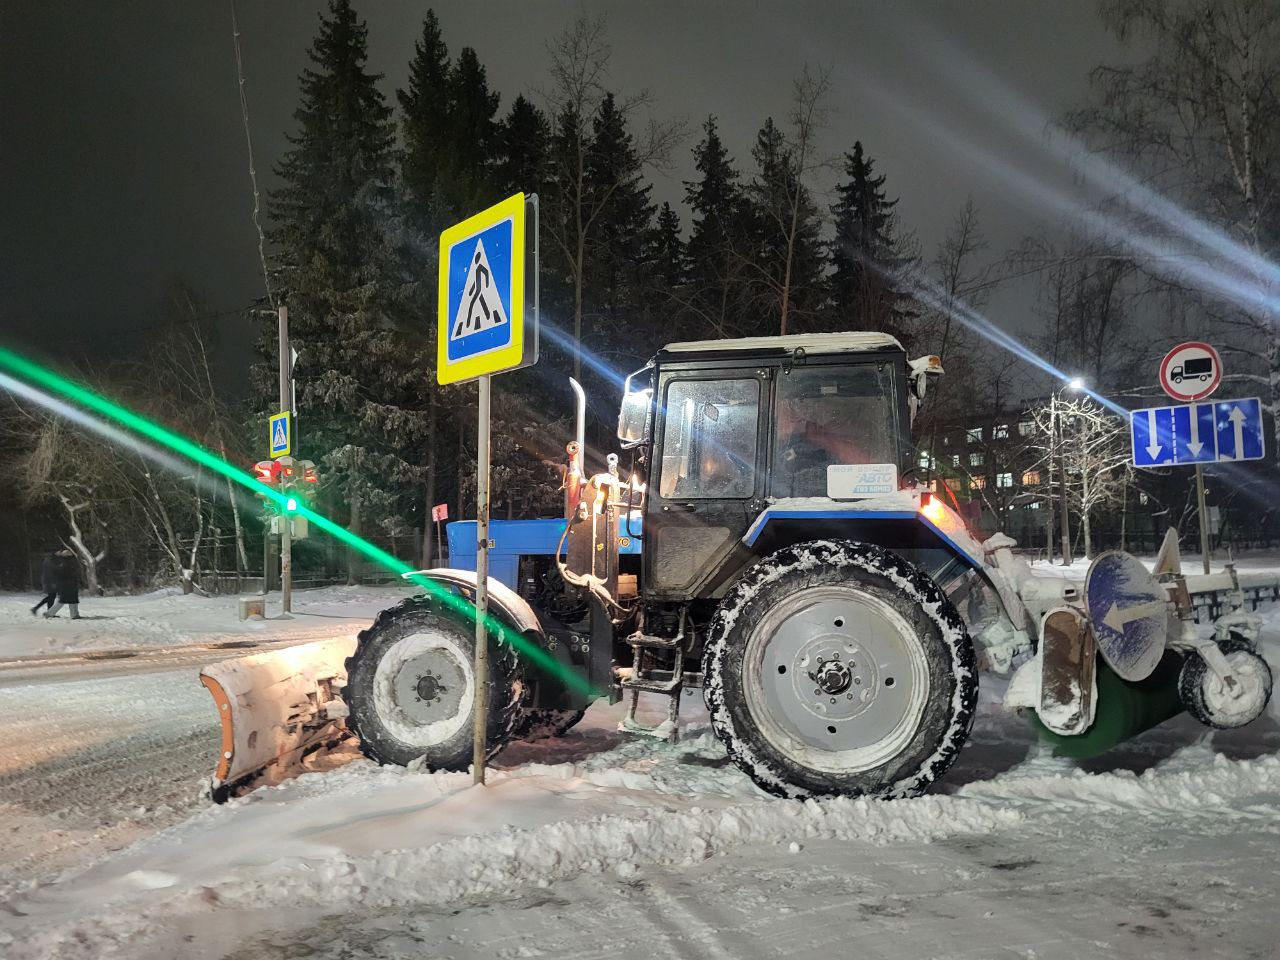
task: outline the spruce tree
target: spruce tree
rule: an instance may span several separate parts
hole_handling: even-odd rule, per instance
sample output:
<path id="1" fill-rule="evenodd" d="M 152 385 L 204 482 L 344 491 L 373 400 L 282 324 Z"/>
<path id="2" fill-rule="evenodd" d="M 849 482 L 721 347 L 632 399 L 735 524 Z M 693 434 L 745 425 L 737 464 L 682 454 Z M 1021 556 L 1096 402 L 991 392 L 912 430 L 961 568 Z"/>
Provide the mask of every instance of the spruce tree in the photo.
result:
<path id="1" fill-rule="evenodd" d="M 402 129 L 404 144 L 401 165 L 403 182 L 410 198 L 420 216 L 433 216 L 441 158 L 447 149 L 448 123 L 448 87 L 450 71 L 448 53 L 435 12 L 429 9 L 424 20 L 422 38 L 416 42 L 414 55 L 410 63 L 408 87 L 396 93 L 402 112 Z"/>
<path id="2" fill-rule="evenodd" d="M 845 157 L 844 172 L 848 179 L 837 188 L 838 201 L 831 207 L 836 231 L 829 253 L 832 262 L 830 320 L 835 329 L 886 331 L 901 337 L 913 314 L 910 295 L 899 287 L 896 278 L 909 259 L 900 252 L 900 244 L 895 232 L 897 199 L 887 199 L 884 187 L 885 175 L 875 175 L 873 161 L 865 154 L 859 140 Z"/>
<path id="3" fill-rule="evenodd" d="M 522 95 L 518 95 L 512 103 L 511 109 L 501 123 L 497 133 L 497 158 L 494 181 L 499 193 L 508 196 L 517 192 L 538 193 L 542 202 L 547 201 L 544 196 L 547 173 L 550 128 L 545 116 L 535 105 Z"/>
<path id="4" fill-rule="evenodd" d="M 671 294 L 678 294 L 686 280 L 686 254 L 684 242 L 682 238 L 680 218 L 669 202 L 664 202 L 659 210 L 649 244 L 649 251 L 646 259 L 649 265 L 649 276 L 655 291 L 664 290 Z"/>
<path id="5" fill-rule="evenodd" d="M 746 305 L 742 248 L 744 244 L 745 206 L 737 172 L 719 135 L 715 116 L 711 114 L 703 125 L 704 138 L 693 150 L 699 180 L 685 182 L 685 197 L 692 216 L 691 230 L 686 249 L 687 276 L 690 290 L 688 302 L 707 336 L 722 337 L 734 335 L 742 312 Z"/>
<path id="6" fill-rule="evenodd" d="M 486 208 L 499 198 L 493 184 L 493 171 L 499 128 L 496 118 L 500 97 L 489 89 L 485 70 L 474 48 L 464 47 L 448 75 L 448 134 L 443 158 L 440 166 L 448 205 L 456 220 Z"/>
<path id="7" fill-rule="evenodd" d="M 394 129 L 390 109 L 376 86 L 380 76 L 367 71 L 367 31 L 346 0 L 332 0 L 309 53 L 311 64 L 300 76 L 301 103 L 295 114 L 299 129 L 276 172 L 284 184 L 272 197 L 273 234 L 294 343 L 301 355 L 297 373 L 300 453 L 320 463 L 325 495 L 348 510 L 351 529 L 361 532 L 365 515 L 394 518 L 423 475 L 422 467 L 404 455 L 418 446 L 425 425 L 418 389 L 422 375 L 415 342 L 397 331 L 412 301 L 393 175 Z"/>

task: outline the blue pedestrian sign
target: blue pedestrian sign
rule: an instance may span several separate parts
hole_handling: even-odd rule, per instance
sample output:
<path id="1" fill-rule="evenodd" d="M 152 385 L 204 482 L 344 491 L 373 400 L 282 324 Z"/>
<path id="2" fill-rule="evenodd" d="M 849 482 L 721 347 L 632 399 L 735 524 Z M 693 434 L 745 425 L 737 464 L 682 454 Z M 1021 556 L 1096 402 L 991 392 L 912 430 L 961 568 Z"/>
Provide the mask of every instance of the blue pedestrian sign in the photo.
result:
<path id="1" fill-rule="evenodd" d="M 471 380 L 481 376 L 515 369 L 536 362 L 538 342 L 535 309 L 533 326 L 525 324 L 526 240 L 526 196 L 519 193 L 443 232 L 440 237 L 437 341 L 438 381 L 442 384 Z"/>
<path id="2" fill-rule="evenodd" d="M 1261 403 L 1257 398 L 1251 398 L 1142 409 L 1130 411 L 1132 461 L 1136 467 L 1174 466 L 1262 459 L 1265 455 L 1264 428 Z"/>
<path id="3" fill-rule="evenodd" d="M 292 443 L 291 414 L 287 411 L 270 416 L 269 421 L 269 444 L 270 458 L 275 459 L 291 455 Z"/>

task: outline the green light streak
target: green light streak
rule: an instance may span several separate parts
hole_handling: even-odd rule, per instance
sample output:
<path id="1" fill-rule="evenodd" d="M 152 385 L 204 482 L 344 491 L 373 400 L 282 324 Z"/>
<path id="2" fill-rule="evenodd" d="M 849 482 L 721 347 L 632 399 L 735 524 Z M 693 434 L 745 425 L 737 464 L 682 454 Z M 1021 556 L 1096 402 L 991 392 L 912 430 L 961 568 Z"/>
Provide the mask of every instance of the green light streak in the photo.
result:
<path id="1" fill-rule="evenodd" d="M 435 601 L 474 624 L 477 615 L 474 605 L 448 588 L 417 573 L 413 567 L 312 509 L 299 498 L 268 486 L 187 438 L 175 433 L 8 349 L 0 346 L 0 367 L 32 383 L 69 399 L 214 472 L 267 499 L 283 514 L 305 517 L 309 523 L 392 572 L 427 591 Z M 592 698 L 603 696 L 577 671 L 567 667 L 538 645 L 490 614 L 486 615 L 486 629 L 513 647 L 521 657 L 560 682 Z"/>

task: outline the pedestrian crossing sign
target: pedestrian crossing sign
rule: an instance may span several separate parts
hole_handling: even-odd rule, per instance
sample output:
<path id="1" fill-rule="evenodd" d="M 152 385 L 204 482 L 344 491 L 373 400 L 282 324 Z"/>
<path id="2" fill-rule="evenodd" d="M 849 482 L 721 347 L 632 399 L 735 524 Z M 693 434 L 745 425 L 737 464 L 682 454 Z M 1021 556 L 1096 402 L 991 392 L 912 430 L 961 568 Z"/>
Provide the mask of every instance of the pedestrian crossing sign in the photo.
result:
<path id="1" fill-rule="evenodd" d="M 270 416 L 269 421 L 269 442 L 270 458 L 275 459 L 291 455 L 292 443 L 291 414 L 287 411 Z"/>
<path id="2" fill-rule="evenodd" d="M 538 343 L 535 310 L 533 325 L 525 324 L 526 240 L 526 196 L 521 192 L 444 231 L 440 236 L 437 340 L 438 382 L 444 384 L 464 381 L 525 366 L 537 361 Z"/>

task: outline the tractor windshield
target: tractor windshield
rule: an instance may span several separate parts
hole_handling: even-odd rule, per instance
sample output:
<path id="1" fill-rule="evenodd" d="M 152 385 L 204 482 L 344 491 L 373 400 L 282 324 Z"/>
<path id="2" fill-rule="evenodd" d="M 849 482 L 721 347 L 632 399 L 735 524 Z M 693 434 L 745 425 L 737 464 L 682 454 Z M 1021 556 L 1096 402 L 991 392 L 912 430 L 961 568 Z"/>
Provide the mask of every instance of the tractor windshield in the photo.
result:
<path id="1" fill-rule="evenodd" d="M 896 463 L 896 409 L 893 366 L 867 363 L 854 366 L 811 366 L 794 368 L 778 376 L 773 492 L 774 497 L 828 497 L 827 467 L 834 464 Z"/>

